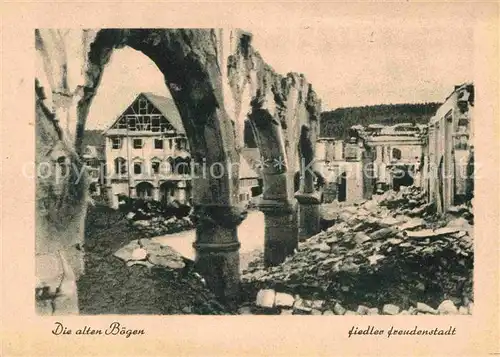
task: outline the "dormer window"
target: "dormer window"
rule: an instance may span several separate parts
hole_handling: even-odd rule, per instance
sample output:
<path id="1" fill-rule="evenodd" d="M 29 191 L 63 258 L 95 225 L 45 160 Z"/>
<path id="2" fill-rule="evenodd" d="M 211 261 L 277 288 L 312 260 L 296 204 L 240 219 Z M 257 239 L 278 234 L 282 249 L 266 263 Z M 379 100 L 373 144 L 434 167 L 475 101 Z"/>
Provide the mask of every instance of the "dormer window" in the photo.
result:
<path id="1" fill-rule="evenodd" d="M 148 105 L 147 104 L 147 100 L 143 99 L 139 99 L 139 114 L 147 114 L 147 109 Z"/>

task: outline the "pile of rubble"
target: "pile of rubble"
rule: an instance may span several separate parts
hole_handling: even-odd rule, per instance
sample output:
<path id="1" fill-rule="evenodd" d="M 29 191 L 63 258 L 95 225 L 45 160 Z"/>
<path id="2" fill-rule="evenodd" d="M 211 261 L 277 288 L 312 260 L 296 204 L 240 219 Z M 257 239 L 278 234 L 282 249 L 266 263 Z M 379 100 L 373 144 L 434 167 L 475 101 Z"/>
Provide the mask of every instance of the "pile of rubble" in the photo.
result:
<path id="1" fill-rule="evenodd" d="M 154 266 L 167 268 L 170 269 L 183 269 L 190 261 L 182 257 L 179 253 L 168 246 L 151 239 L 138 239 L 130 242 L 114 253 L 114 256 L 126 262 L 127 266 L 140 265 L 144 266 L 148 268 L 153 268 Z"/>
<path id="2" fill-rule="evenodd" d="M 473 227 L 468 220 L 459 215 L 473 216 L 468 207 L 453 207 L 450 214 L 424 219 L 430 211 L 418 189 L 410 188 L 399 193 L 389 193 L 378 202 L 374 199 L 355 206 L 341 207 L 336 214 L 335 225 L 299 244 L 298 251 L 279 266 L 264 268 L 261 257 L 252 262 L 241 278 L 247 291 L 254 296 L 260 289 L 270 289 L 311 299 L 343 303 L 349 310 L 356 311 L 359 305 L 381 309 L 388 304 L 393 304 L 407 311 L 421 302 L 437 307 L 443 300 L 450 300 L 456 305 L 467 306 L 472 299 L 473 241 Z"/>
<path id="3" fill-rule="evenodd" d="M 148 220 L 133 220 L 133 213 L 126 215 L 130 222 L 130 225 L 135 229 L 141 232 L 143 237 L 152 237 L 161 235 L 170 234 L 192 229 L 194 228 L 194 224 L 189 217 L 178 218 L 174 216 L 174 217 L 167 218 L 162 216 L 154 217 Z"/>
<path id="4" fill-rule="evenodd" d="M 254 304 L 245 306 L 239 308 L 238 313 L 243 315 L 248 314 L 291 315 L 394 315 L 472 315 L 473 307 L 473 302 L 468 302 L 467 305 L 463 305 L 458 308 L 452 300 L 444 300 L 435 308 L 423 303 L 419 302 L 405 310 L 394 304 L 384 304 L 380 310 L 378 307 L 370 307 L 363 305 L 358 305 L 356 309 L 352 310 L 346 309 L 342 304 L 335 300 L 309 300 L 301 298 L 299 295 L 293 295 L 276 291 L 272 289 L 262 289 L 258 293 Z"/>
<path id="5" fill-rule="evenodd" d="M 190 218 L 191 206 L 181 204 L 177 202 L 165 203 L 149 200 L 124 197 L 120 197 L 119 208 L 121 211 L 126 213 L 126 217 L 132 228 L 139 231 L 145 237 L 152 237 L 162 235 L 175 233 L 187 230 L 193 229 L 194 225 Z"/>

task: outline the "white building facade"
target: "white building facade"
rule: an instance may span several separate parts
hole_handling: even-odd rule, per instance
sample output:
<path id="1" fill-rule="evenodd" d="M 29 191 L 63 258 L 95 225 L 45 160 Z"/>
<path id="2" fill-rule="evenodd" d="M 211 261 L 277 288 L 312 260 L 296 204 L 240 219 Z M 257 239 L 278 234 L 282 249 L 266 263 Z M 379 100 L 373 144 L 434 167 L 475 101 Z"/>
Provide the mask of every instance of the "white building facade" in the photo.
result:
<path id="1" fill-rule="evenodd" d="M 106 183 L 109 203 L 113 207 L 117 209 L 120 195 L 137 198 L 151 199 L 156 201 L 169 202 L 176 201 L 183 204 L 189 204 L 192 195 L 191 158 L 188 141 L 180 115 L 175 104 L 172 99 L 148 93 L 141 93 L 104 133 L 106 145 L 105 150 L 107 177 Z M 252 195 L 252 188 L 259 185 L 257 173 L 250 167 L 243 157 L 240 157 L 240 201 L 244 202 L 249 200 Z"/>

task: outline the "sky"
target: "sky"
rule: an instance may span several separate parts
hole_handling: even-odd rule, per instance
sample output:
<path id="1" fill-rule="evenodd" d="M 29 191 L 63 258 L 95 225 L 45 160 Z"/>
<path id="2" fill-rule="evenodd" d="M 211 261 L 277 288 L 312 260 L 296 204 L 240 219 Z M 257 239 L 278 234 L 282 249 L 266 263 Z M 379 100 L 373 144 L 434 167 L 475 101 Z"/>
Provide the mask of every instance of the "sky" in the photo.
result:
<path id="1" fill-rule="evenodd" d="M 473 50 L 474 44 L 473 31 L 466 21 L 455 21 L 451 18 L 438 21 L 431 15 L 427 21 L 384 18 L 377 17 L 364 21 L 317 21 L 313 25 L 245 28 L 253 33 L 252 45 L 276 71 L 283 74 L 291 71 L 303 73 L 321 98 L 323 110 L 331 110 L 341 107 L 383 104 L 435 102 L 442 102 L 453 90 L 454 85 L 473 80 Z M 87 124 L 87 129 L 104 128 L 110 125 L 140 92 L 146 91 L 169 97 L 162 75 L 152 60 L 132 49 L 126 48 L 115 51 L 104 73 L 101 85 L 92 105 Z"/>

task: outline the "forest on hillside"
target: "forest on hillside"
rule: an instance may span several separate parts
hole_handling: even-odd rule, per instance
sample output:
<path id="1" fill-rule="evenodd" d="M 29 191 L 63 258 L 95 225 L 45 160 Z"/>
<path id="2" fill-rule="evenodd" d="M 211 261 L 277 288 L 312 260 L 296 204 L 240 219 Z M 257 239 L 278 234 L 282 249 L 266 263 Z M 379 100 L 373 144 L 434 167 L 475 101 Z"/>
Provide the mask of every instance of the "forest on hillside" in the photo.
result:
<path id="1" fill-rule="evenodd" d="M 435 113 L 442 103 L 430 103 L 406 104 L 392 104 L 357 107 L 338 108 L 332 111 L 326 111 L 321 114 L 320 123 L 320 137 L 332 137 L 340 139 L 345 138 L 350 127 L 354 125 L 360 124 L 364 126 L 371 124 L 375 124 L 392 125 L 402 123 L 426 124 Z"/>

